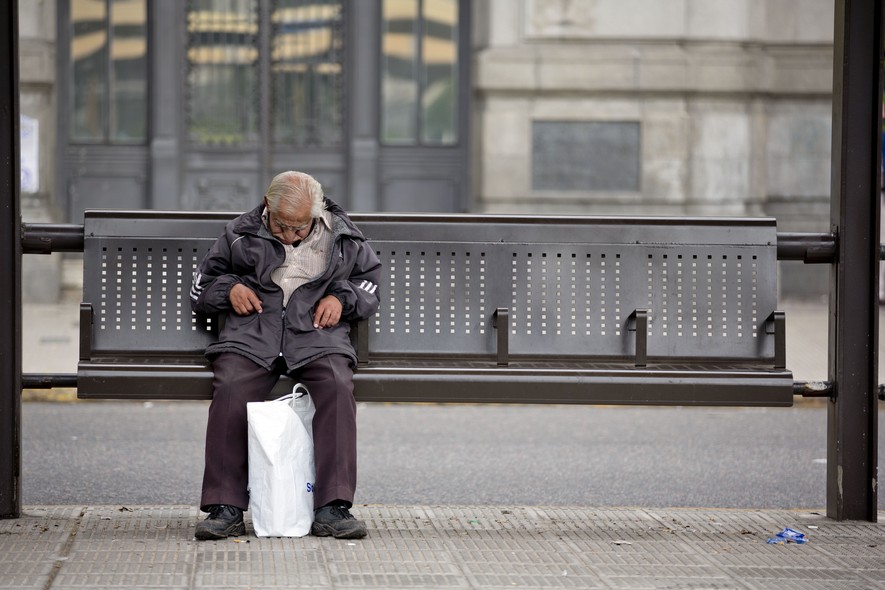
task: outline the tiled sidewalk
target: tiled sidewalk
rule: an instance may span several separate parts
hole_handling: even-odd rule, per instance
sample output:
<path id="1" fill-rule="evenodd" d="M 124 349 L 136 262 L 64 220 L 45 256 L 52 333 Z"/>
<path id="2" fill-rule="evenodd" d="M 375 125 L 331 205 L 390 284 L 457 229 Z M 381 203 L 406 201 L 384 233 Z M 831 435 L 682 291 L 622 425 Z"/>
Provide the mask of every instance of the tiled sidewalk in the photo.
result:
<path id="1" fill-rule="evenodd" d="M 368 522 L 369 538 L 357 542 L 309 537 L 294 539 L 259 539 L 250 535 L 217 542 L 193 541 L 194 522 L 200 517 L 195 508 L 162 506 L 27 507 L 21 519 L 0 521 L 0 587 L 41 589 L 164 588 L 257 589 L 261 588 L 699 588 L 858 589 L 885 588 L 885 525 L 870 523 L 836 523 L 815 512 L 685 509 L 619 509 L 462 506 L 369 506 L 357 506 L 353 512 Z M 786 526 L 808 534 L 807 544 L 773 545 L 765 542 Z"/>

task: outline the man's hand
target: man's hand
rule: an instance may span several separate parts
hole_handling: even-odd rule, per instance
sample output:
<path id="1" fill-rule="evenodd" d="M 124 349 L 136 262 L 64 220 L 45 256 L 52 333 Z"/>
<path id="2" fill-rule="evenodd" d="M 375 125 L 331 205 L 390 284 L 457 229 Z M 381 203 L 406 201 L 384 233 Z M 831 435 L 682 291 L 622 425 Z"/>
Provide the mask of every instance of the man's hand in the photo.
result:
<path id="1" fill-rule="evenodd" d="M 241 283 L 237 283 L 230 291 L 229 296 L 232 307 L 236 314 L 244 316 L 249 315 L 254 312 L 262 313 L 261 301 L 254 291 Z"/>
<path id="2" fill-rule="evenodd" d="M 332 295 L 327 295 L 320 300 L 317 306 L 314 318 L 314 328 L 321 329 L 327 327 L 332 327 L 338 324 L 340 320 L 342 311 L 342 305 L 339 299 Z"/>

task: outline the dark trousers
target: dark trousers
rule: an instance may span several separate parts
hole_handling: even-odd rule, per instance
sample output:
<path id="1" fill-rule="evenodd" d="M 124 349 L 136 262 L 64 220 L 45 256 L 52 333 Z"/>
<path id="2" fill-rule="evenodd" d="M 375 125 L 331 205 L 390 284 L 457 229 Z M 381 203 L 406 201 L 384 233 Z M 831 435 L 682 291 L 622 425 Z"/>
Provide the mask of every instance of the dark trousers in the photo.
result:
<path id="1" fill-rule="evenodd" d="M 265 400 L 285 368 L 281 363 L 278 371 L 268 371 L 247 358 L 233 353 L 223 353 L 214 360 L 213 400 L 210 405 L 206 438 L 205 467 L 200 508 L 215 504 L 225 504 L 248 509 L 248 456 L 246 403 Z M 293 378 L 307 386 L 316 408 L 313 424 L 316 469 L 315 506 L 320 507 L 338 499 L 352 505 L 356 484 L 356 406 L 353 394 L 353 374 L 348 358 L 342 355 L 329 355 L 307 364 L 292 374 Z"/>

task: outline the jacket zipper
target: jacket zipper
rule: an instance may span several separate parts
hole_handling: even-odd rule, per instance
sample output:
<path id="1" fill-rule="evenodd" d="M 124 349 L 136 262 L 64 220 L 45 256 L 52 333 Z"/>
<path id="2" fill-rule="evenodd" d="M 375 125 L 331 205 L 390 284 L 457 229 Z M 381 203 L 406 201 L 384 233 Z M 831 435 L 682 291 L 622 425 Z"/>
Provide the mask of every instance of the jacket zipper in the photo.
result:
<path id="1" fill-rule="evenodd" d="M 283 354 L 286 329 L 286 309 L 284 306 L 281 312 L 281 339 L 279 356 L 284 358 L 284 352 Z"/>

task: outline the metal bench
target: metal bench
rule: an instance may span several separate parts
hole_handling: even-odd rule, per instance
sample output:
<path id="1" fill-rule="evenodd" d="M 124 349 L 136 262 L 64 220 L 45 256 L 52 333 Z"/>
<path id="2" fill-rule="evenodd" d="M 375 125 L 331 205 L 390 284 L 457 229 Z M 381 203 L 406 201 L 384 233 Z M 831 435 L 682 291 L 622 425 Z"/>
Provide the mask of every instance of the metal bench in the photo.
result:
<path id="1" fill-rule="evenodd" d="M 490 403 L 638 404 L 774 406 L 793 405 L 793 374 L 785 368 L 785 319 L 777 309 L 777 233 L 774 219 L 549 217 L 355 214 L 354 218 L 378 254 L 385 272 L 380 313 L 351 330 L 360 361 L 355 377 L 358 401 Z M 188 300 L 192 272 L 233 213 L 126 211 L 86 211 L 84 226 L 84 295 L 81 310 L 81 353 L 76 382 L 80 398 L 210 399 L 212 371 L 202 352 L 217 331 L 217 319 L 192 314 Z M 291 382 L 283 378 L 274 393 L 291 388 Z"/>

